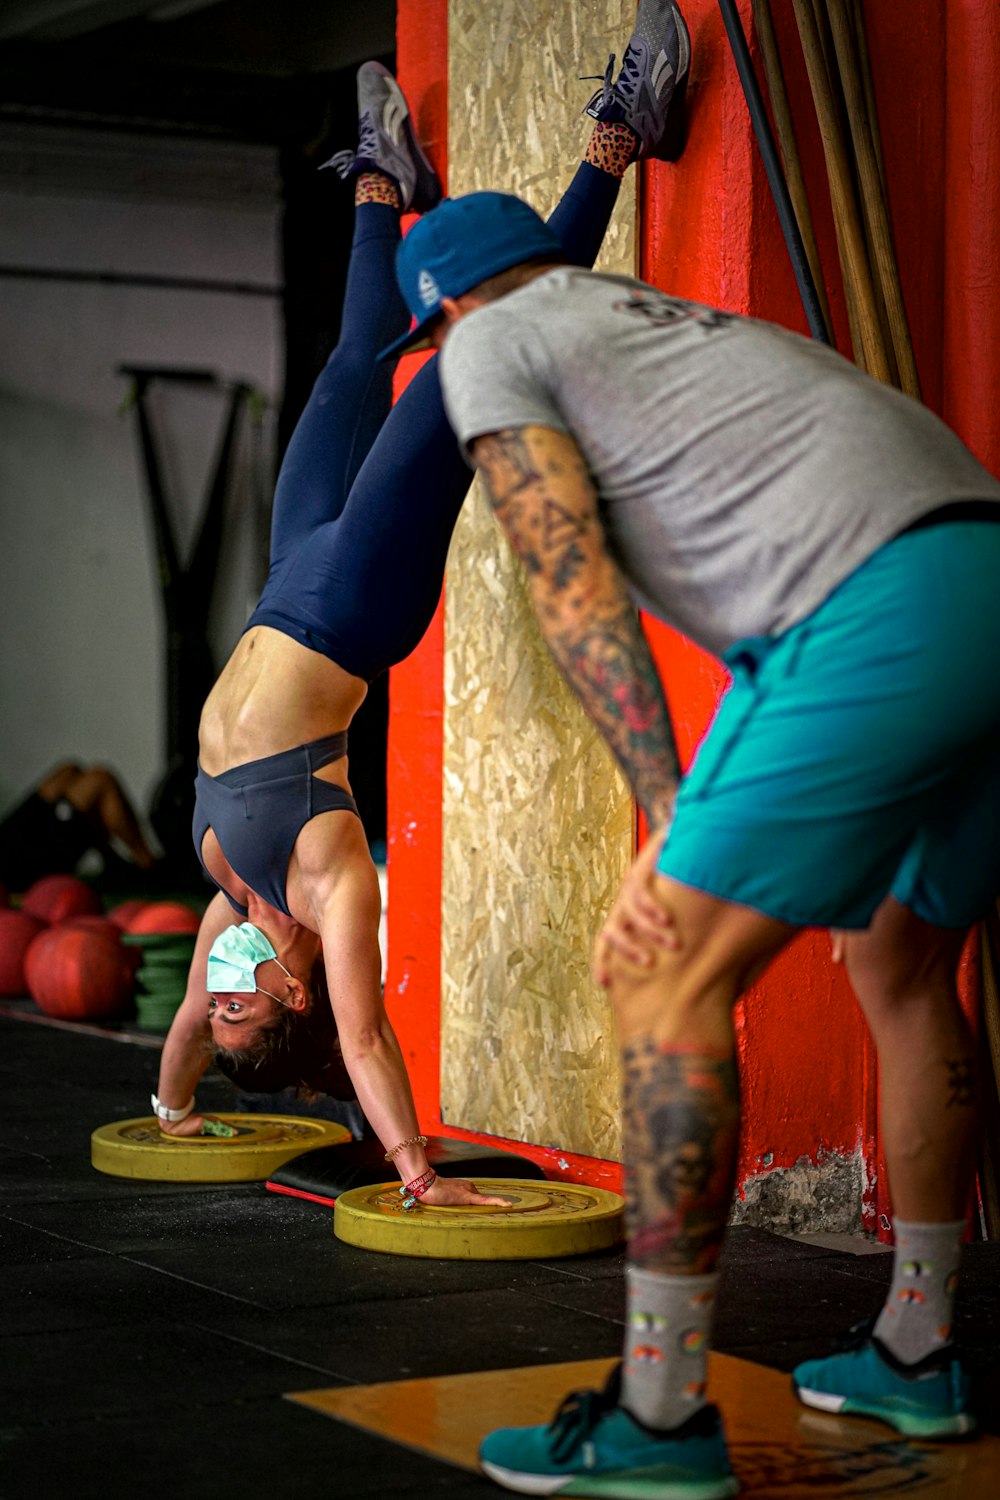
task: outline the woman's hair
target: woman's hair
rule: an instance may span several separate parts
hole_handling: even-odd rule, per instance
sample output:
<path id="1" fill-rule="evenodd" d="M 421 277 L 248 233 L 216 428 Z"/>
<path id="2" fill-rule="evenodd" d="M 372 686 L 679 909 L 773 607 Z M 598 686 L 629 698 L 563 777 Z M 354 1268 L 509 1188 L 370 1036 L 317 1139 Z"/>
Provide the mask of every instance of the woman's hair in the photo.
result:
<path id="1" fill-rule="evenodd" d="M 305 1011 L 295 1011 L 282 1005 L 272 1022 L 259 1028 L 252 1044 L 238 1050 L 217 1049 L 212 1053 L 215 1066 L 242 1090 L 253 1093 L 276 1093 L 293 1086 L 301 1096 L 308 1098 L 323 1093 L 340 1100 L 354 1100 L 356 1093 L 343 1060 L 321 955 L 315 963 L 311 978 L 310 1004 Z"/>

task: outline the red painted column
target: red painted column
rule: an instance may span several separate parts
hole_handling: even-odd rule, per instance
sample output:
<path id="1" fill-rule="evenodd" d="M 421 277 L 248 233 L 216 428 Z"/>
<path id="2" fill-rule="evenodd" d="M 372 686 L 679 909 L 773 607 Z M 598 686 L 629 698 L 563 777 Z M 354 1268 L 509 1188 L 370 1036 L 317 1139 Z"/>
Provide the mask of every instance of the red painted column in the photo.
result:
<path id="1" fill-rule="evenodd" d="M 443 610 L 440 606 L 419 648 L 391 673 L 388 760 L 388 869 L 389 873 L 387 1007 L 407 1062 L 422 1128 L 432 1130 L 439 1122 L 441 883 L 443 721 Z M 399 0 L 397 7 L 397 70 L 421 139 L 444 182 L 447 164 L 447 0 Z M 402 361 L 396 383 L 401 390 L 421 366 L 417 357 Z"/>
<path id="2" fill-rule="evenodd" d="M 1000 341 L 996 340 L 1000 254 L 1000 123 L 993 82 L 1000 71 L 1000 11 L 993 0 L 925 0 L 902 17 L 897 0 L 864 0 L 901 278 L 924 393 L 989 467 L 1000 469 Z M 805 331 L 805 323 L 715 0 L 684 0 L 693 41 L 689 145 L 679 165 L 649 164 L 643 178 L 641 273 L 657 286 Z M 842 972 L 830 965 L 825 934 L 807 934 L 791 947 L 744 1000 L 738 1016 L 747 1128 L 738 1174 L 743 1186 L 773 1170 L 860 1153 L 867 1167 L 866 1223 L 889 1211 L 883 1182 L 877 1191 L 876 1078 L 871 1046 Z M 440 611 L 419 650 L 392 674 L 389 776 L 389 1007 L 407 1058 L 423 1127 L 439 1131 L 441 806 L 443 629 Z M 398 67 L 422 136 L 443 173 L 447 138 L 447 0 L 399 0 Z M 844 302 L 822 151 L 791 6 L 772 6 L 839 345 L 848 351 Z M 655 622 L 648 630 L 668 692 L 682 758 L 688 763 L 711 717 L 726 676 L 717 662 Z M 610 1165 L 557 1157 L 539 1148 L 535 1153 L 553 1170 L 589 1180 L 615 1181 Z M 967 1006 L 975 1003 L 975 974 L 967 964 L 963 985 Z M 750 0 L 740 0 L 745 29 L 751 33 Z M 947 89 L 942 80 L 942 46 L 946 55 Z"/>
<path id="3" fill-rule="evenodd" d="M 1000 60 L 1000 7 L 992 0 L 950 0 L 945 40 L 948 105 L 942 214 L 947 227 L 944 272 L 944 416 L 986 467 L 1000 475 L 1000 170 L 1000 101 L 996 87 Z"/>
<path id="4" fill-rule="evenodd" d="M 655 285 L 747 315 L 765 317 L 805 333 L 806 326 L 750 124 L 748 112 L 715 0 L 690 0 L 685 9 L 693 40 L 690 136 L 684 156 L 676 167 L 653 163 L 646 169 L 642 238 L 642 274 Z M 745 1128 L 736 1178 L 742 1191 L 771 1172 L 828 1166 L 832 1157 L 869 1159 L 874 1153 L 874 1089 L 867 1037 L 843 974 L 830 964 L 828 938 L 814 933 L 795 942 L 743 999 L 737 1013 Z M 647 632 L 667 690 L 683 763 L 688 763 L 711 718 L 727 677 L 716 661 L 666 627 L 647 620 Z M 839 281 L 832 301 L 836 323 L 844 323 Z M 744 25 L 749 35 L 750 5 L 742 5 Z M 796 81 L 793 72 L 788 79 L 795 103 Z"/>

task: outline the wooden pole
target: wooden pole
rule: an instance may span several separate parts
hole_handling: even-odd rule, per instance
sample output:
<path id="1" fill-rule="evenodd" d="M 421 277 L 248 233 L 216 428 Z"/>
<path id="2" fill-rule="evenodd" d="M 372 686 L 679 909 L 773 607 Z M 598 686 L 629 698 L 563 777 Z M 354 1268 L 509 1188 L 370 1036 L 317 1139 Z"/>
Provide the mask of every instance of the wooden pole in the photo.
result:
<path id="1" fill-rule="evenodd" d="M 868 263 L 862 223 L 852 180 L 851 167 L 839 121 L 832 83 L 826 67 L 820 31 L 811 0 L 792 0 L 824 148 L 834 213 L 840 235 L 847 298 L 854 297 L 860 350 L 864 368 L 883 383 L 890 383 L 890 370 L 879 321 L 871 273 Z"/>
<path id="2" fill-rule="evenodd" d="M 830 343 L 834 344 L 832 322 L 811 212 L 800 160 L 769 0 L 752 0 L 752 10 L 764 65 L 777 139 L 783 162 L 789 193 L 812 274 Z"/>
<path id="3" fill-rule="evenodd" d="M 883 297 L 890 335 L 902 389 L 916 399 L 920 400 L 920 389 L 892 239 L 887 207 L 873 142 L 863 83 L 853 37 L 851 0 L 826 0 L 854 154 L 865 219 L 870 228 L 873 270 Z"/>

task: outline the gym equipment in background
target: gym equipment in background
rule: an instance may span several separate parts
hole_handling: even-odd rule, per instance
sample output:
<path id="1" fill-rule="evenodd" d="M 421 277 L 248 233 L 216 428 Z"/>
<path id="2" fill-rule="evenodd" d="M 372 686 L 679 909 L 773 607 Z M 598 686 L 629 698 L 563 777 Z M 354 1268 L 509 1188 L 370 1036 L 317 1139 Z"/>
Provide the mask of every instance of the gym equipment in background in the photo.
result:
<path id="1" fill-rule="evenodd" d="M 28 994 L 25 973 L 26 956 L 33 941 L 47 929 L 44 920 L 21 910 L 3 907 L 0 911 L 0 998 L 20 998 Z"/>
<path id="2" fill-rule="evenodd" d="M 41 878 L 33 883 L 25 893 L 22 903 L 22 910 L 53 925 L 78 916 L 96 914 L 102 912 L 102 903 L 99 895 L 93 888 L 71 874 L 52 874 Z"/>
<path id="3" fill-rule="evenodd" d="M 48 929 L 35 938 L 28 951 L 24 965 L 27 991 L 44 1014 L 61 1020 L 92 1021 L 121 1017 L 130 1010 L 135 981 L 134 965 L 122 945 L 121 938 L 113 926 L 93 917 L 76 919 Z"/>
<path id="4" fill-rule="evenodd" d="M 122 409 L 135 408 L 146 477 L 166 638 L 166 769 L 151 797 L 149 818 L 171 867 L 185 876 L 199 871 L 190 838 L 197 759 L 197 736 L 200 711 L 216 677 L 207 635 L 240 414 L 253 392 L 245 382 L 225 382 L 212 370 L 186 368 L 121 365 L 117 371 L 133 383 Z M 157 383 L 217 388 L 228 393 L 227 411 L 197 535 L 187 565 L 182 564 L 165 492 L 163 474 L 152 425 L 148 399 L 151 386 Z"/>
<path id="5" fill-rule="evenodd" d="M 188 975 L 195 948 L 196 936 L 183 933 L 125 932 L 120 941 L 135 955 L 137 963 L 136 974 L 135 1008 L 138 1026 L 145 1031 L 166 1033 L 184 998 Z"/>
<path id="6" fill-rule="evenodd" d="M 809 260 L 793 207 L 748 47 L 734 0 L 719 0 L 723 20 L 745 97 L 795 278 L 812 338 L 828 344 L 830 339 Z"/>

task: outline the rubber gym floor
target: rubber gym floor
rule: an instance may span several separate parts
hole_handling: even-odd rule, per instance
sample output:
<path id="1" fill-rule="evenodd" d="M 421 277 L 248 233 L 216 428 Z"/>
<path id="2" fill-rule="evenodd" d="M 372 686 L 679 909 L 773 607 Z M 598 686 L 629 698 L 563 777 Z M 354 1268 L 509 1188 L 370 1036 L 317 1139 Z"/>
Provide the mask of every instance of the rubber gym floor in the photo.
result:
<path id="1" fill-rule="evenodd" d="M 600 1376 L 619 1347 L 624 1317 L 620 1252 L 543 1263 L 412 1260 L 354 1249 L 335 1240 L 328 1208 L 267 1192 L 262 1184 L 211 1186 L 136 1183 L 99 1174 L 89 1166 L 89 1135 L 98 1124 L 146 1113 L 159 1058 L 156 1046 L 90 1028 L 41 1024 L 14 1001 L 0 1008 L 0 1227 L 2 1278 L 0 1497 L 11 1500 L 57 1495 L 83 1500 L 237 1500 L 440 1495 L 451 1500 L 482 1500 L 501 1493 L 471 1469 L 477 1437 L 492 1424 L 545 1419 L 576 1378 Z M 726 1410 L 735 1465 L 748 1494 L 767 1496 L 890 1494 L 996 1496 L 1000 1488 L 1000 1382 L 991 1368 L 1000 1335 L 1000 1242 L 968 1245 L 957 1329 L 974 1371 L 985 1436 L 975 1443 L 936 1447 L 904 1441 L 882 1426 L 806 1413 L 791 1400 L 783 1372 L 878 1307 L 890 1257 L 850 1242 L 809 1243 L 743 1227 L 731 1230 L 725 1251 L 712 1382 Z M 229 1084 L 209 1077 L 199 1098 L 212 1110 L 234 1107 Z M 582 1370 L 548 1367 L 585 1360 Z"/>

